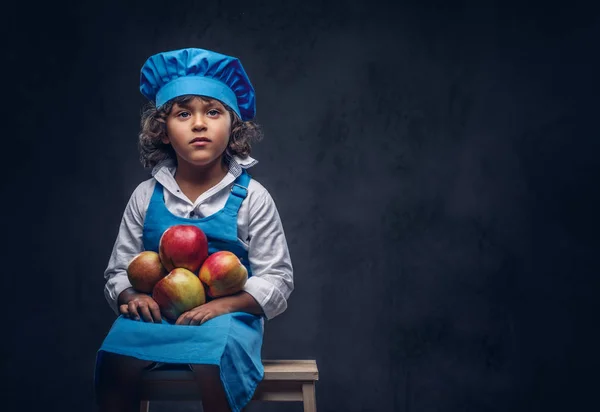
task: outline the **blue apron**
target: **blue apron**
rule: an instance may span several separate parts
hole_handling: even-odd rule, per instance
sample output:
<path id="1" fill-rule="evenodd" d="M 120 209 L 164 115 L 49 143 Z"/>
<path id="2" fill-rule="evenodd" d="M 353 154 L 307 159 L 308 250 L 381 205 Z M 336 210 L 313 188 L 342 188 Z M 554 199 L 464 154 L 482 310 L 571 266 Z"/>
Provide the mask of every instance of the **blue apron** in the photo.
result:
<path id="1" fill-rule="evenodd" d="M 216 317 L 199 326 L 177 325 L 168 321 L 164 317 L 161 324 L 133 320 L 119 316 L 113 324 L 98 352 L 97 366 L 103 351 L 135 357 L 144 360 L 174 364 L 207 364 L 219 366 L 221 379 L 232 411 L 237 412 L 249 402 L 264 374 L 261 358 L 261 350 L 264 326 L 262 317 L 244 312 L 237 312 Z M 225 249 L 236 254 L 248 270 L 248 277 L 252 276 L 247 253 L 237 238 L 237 215 L 242 202 L 246 198 L 250 175 L 244 170 L 236 180 L 224 208 L 214 214 L 201 219 L 189 219 L 174 215 L 165 206 L 162 185 L 157 181 L 145 218 L 143 232 L 143 242 L 145 250 L 157 251 L 161 235 L 169 227 L 180 224 L 196 225 L 206 234 L 209 244 L 209 254 Z"/>

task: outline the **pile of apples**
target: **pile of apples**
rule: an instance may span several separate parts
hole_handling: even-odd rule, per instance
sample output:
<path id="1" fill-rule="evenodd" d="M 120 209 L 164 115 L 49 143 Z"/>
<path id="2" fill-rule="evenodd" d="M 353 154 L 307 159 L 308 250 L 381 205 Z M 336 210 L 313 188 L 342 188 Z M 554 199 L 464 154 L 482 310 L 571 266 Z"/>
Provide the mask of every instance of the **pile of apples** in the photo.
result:
<path id="1" fill-rule="evenodd" d="M 150 293 L 159 306 L 162 314 L 168 319 L 174 321 L 183 313 L 206 302 L 206 295 L 213 299 L 234 294 L 242 290 L 248 278 L 247 270 L 235 254 L 228 251 L 215 252 L 209 256 L 207 237 L 201 229 L 192 225 L 176 225 L 169 228 L 163 233 L 159 242 L 159 252 L 145 251 L 138 254 L 129 262 L 127 270 L 128 278 L 134 289 L 143 293 Z"/>

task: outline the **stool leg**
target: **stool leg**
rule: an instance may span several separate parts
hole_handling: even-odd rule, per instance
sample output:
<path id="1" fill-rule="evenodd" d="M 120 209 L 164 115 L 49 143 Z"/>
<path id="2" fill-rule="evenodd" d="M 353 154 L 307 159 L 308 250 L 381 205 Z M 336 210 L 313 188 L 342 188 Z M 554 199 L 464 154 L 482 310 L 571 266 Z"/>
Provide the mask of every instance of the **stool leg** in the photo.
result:
<path id="1" fill-rule="evenodd" d="M 313 381 L 309 383 L 303 383 L 302 386 L 304 412 L 316 412 L 316 404 L 315 389 L 315 385 Z"/>
<path id="2" fill-rule="evenodd" d="M 140 412 L 149 412 L 149 401 L 145 400 L 142 400 L 140 403 Z"/>

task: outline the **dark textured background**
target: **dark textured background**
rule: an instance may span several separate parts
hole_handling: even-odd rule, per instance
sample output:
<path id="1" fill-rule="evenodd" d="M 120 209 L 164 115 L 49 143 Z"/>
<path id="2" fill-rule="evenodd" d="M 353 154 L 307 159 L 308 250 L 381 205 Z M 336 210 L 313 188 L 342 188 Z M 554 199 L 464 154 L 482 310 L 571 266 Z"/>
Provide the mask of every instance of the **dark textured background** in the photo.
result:
<path id="1" fill-rule="evenodd" d="M 95 2 L 66 4 L 11 3 L 3 11 L 3 90 L 2 273 L 3 316 L 1 410 L 92 410 L 92 378 L 94 355 L 114 318 L 103 296 L 103 275 L 127 199 L 138 183 L 149 176 L 138 161 L 136 137 L 143 98 L 138 91 L 139 69 L 149 55 L 174 48 L 201 47 L 240 57 L 257 90 L 258 117 L 266 136 L 252 154 L 261 161 L 252 173 L 273 195 L 284 223 L 295 268 L 296 287 L 285 313 L 267 324 L 263 356 L 271 358 L 317 358 L 321 378 L 317 387 L 318 411 L 548 411 L 597 409 L 598 365 L 598 257 L 598 90 L 600 24 L 598 11 L 576 2 L 522 6 L 516 2 L 403 2 L 394 6 L 375 1 L 351 2 L 288 1 L 284 2 Z M 301 406 L 266 404 L 249 411 L 301 411 Z M 159 405 L 154 411 L 200 410 L 192 404 Z"/>

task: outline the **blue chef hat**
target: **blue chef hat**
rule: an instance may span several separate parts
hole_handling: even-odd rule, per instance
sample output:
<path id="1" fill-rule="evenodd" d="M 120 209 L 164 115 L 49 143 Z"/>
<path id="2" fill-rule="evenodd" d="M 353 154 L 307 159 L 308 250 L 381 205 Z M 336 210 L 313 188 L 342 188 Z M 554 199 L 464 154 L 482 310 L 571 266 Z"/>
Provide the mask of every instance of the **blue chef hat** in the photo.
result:
<path id="1" fill-rule="evenodd" d="M 245 121 L 254 118 L 256 112 L 254 89 L 239 60 L 233 57 L 198 48 L 184 49 L 159 53 L 148 58 L 141 70 L 140 87 L 141 93 L 150 100 L 155 101 L 157 108 L 161 106 L 169 100 L 179 96 L 188 94 L 201 95 L 217 99 L 229 106 Z"/>

